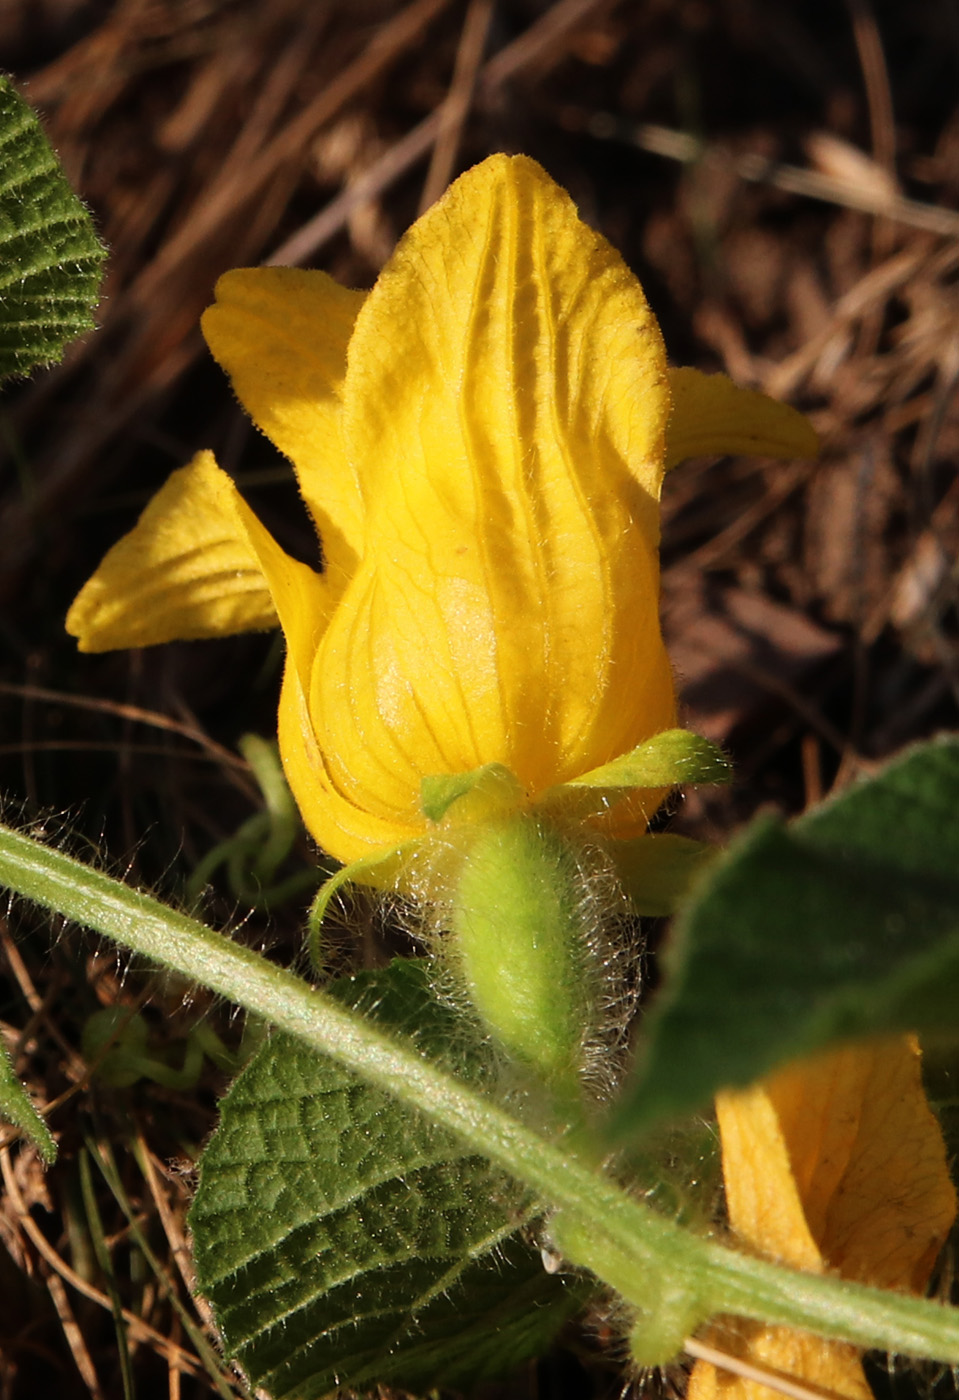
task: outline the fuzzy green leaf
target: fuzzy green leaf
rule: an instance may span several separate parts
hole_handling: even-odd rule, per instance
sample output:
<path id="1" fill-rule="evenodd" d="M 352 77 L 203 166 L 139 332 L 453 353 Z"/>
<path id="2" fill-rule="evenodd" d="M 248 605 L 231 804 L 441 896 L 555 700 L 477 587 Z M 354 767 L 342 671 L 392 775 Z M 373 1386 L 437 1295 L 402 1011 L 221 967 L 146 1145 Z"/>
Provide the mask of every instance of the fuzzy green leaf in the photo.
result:
<path id="1" fill-rule="evenodd" d="M 647 1018 L 637 1072 L 626 1089 L 618 1115 L 618 1132 L 628 1134 L 703 1107 L 720 1087 L 749 1084 L 785 1061 L 851 1038 L 913 1030 L 959 1035 L 959 739 L 949 738 L 913 749 L 875 778 L 863 782 L 787 826 L 768 817 L 757 820 L 704 881 L 681 918 L 668 953 L 666 987 Z"/>
<path id="2" fill-rule="evenodd" d="M 105 251 L 96 236 L 90 216 L 69 185 L 32 109 L 19 97 L 7 78 L 0 74 L 0 378 L 29 372 L 34 366 L 59 360 L 66 344 L 94 326 L 91 312 L 97 303 Z"/>
<path id="3" fill-rule="evenodd" d="M 223 1100 L 221 1123 L 202 1158 L 200 1187 L 191 1214 L 200 1289 L 213 1303 L 229 1352 L 275 1399 L 321 1397 L 337 1387 L 360 1388 L 386 1382 L 412 1389 L 468 1383 L 506 1371 L 545 1348 L 557 1328 L 583 1300 L 579 1287 L 545 1272 L 539 1253 L 520 1231 L 531 1215 L 531 1198 L 506 1175 L 452 1136 L 339 1065 L 288 1037 L 277 1035 L 260 1051 Z M 337 997 L 392 1027 L 414 1033 L 419 1051 L 464 1072 L 462 1023 L 432 997 L 422 964 L 407 961 L 337 984 Z"/>
<path id="4" fill-rule="evenodd" d="M 0 1120 L 12 1123 L 33 1143 L 45 1163 L 50 1164 L 57 1158 L 57 1148 L 46 1122 L 34 1106 L 25 1089 L 16 1076 L 14 1066 L 5 1046 L 0 1042 Z"/>

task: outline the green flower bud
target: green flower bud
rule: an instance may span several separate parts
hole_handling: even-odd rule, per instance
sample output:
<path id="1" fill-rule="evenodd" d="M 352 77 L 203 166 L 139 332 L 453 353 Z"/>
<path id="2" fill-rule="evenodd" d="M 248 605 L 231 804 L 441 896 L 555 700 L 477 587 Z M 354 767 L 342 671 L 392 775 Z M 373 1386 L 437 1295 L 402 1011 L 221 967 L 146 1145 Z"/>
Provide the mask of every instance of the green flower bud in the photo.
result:
<path id="1" fill-rule="evenodd" d="M 469 844 L 452 892 L 450 910 L 451 958 L 476 1011 L 495 1038 L 510 1055 L 533 1070 L 556 1092 L 578 1096 L 585 1044 L 590 1031 L 595 999 L 583 908 L 582 877 L 575 852 L 556 829 L 525 813 L 514 813 L 481 826 Z"/>

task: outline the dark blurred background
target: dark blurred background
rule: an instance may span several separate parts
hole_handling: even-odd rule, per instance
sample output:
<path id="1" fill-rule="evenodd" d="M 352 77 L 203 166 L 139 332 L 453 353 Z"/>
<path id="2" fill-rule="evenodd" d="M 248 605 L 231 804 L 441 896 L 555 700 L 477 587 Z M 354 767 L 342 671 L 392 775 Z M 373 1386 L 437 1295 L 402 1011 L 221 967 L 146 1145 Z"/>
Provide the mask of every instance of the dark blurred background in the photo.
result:
<path id="1" fill-rule="evenodd" d="M 959 494 L 959 7 L 947 0 L 385 0 L 0 0 L 0 62 L 34 105 L 111 252 L 97 331 L 70 350 L 63 365 L 5 389 L 0 402 L 0 774 L 8 818 L 32 823 L 104 865 L 180 898 L 203 860 L 263 805 L 236 743 L 245 732 L 272 733 L 282 650 L 271 635 L 82 658 L 62 628 L 71 598 L 170 471 L 209 446 L 290 551 L 309 558 L 314 546 L 285 464 L 243 416 L 196 329 L 220 272 L 270 259 L 324 268 L 346 283 L 368 287 L 402 231 L 458 172 L 497 149 L 538 158 L 635 269 L 662 324 L 672 360 L 726 373 L 808 410 L 824 446 L 814 464 L 728 459 L 687 462 L 667 480 L 664 509 L 664 616 L 688 723 L 730 748 L 739 776 L 729 792 L 688 795 L 676 828 L 722 840 L 764 803 L 796 813 L 913 740 L 955 726 L 959 679 L 956 558 Z M 16 939 L 4 921 L 0 1027 L 42 1104 L 72 1095 L 51 1123 L 63 1136 L 60 1166 L 44 1177 L 25 1155 L 8 1154 L 0 1237 L 0 1398 L 121 1394 L 110 1313 L 64 1284 L 50 1253 L 101 1291 L 76 1183 L 84 1141 L 135 1144 L 120 1175 L 173 1279 L 177 1277 L 189 1171 L 225 1077 L 208 1059 L 198 1090 L 182 1093 L 143 1081 L 122 1091 L 88 1083 L 77 1046 L 90 1013 L 109 1004 L 143 1005 L 157 1054 L 179 1064 L 198 1018 L 209 1013 L 229 1045 L 239 1036 L 229 1018 L 95 946 L 18 911 Z M 103 1206 L 129 1306 L 157 1330 L 133 1339 L 137 1394 L 195 1396 L 212 1390 L 170 1347 L 190 1345 L 109 1199 Z M 252 912 L 222 869 L 211 870 L 206 913 L 287 959 L 296 954 L 305 893 Z M 600 1395 L 619 1383 L 566 1356 L 517 1380 L 510 1396 Z M 314 859 L 301 836 L 282 877 Z"/>

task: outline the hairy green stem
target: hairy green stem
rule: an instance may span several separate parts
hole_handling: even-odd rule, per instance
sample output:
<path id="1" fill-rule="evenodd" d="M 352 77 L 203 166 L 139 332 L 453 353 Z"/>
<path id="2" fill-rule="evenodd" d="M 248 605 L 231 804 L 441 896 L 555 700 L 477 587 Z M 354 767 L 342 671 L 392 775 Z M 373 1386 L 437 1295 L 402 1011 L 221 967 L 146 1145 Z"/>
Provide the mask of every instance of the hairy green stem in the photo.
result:
<path id="1" fill-rule="evenodd" d="M 558 1211 L 555 1235 L 573 1263 L 587 1267 L 651 1318 L 658 1333 L 647 1353 L 667 1360 L 689 1328 L 717 1311 L 798 1327 L 857 1344 L 959 1364 L 959 1312 L 938 1304 L 773 1265 L 683 1230 L 477 1093 L 292 974 L 189 917 L 26 836 L 0 826 L 0 883 L 241 1005 L 345 1065 L 450 1130 L 533 1188 L 541 1200 Z"/>

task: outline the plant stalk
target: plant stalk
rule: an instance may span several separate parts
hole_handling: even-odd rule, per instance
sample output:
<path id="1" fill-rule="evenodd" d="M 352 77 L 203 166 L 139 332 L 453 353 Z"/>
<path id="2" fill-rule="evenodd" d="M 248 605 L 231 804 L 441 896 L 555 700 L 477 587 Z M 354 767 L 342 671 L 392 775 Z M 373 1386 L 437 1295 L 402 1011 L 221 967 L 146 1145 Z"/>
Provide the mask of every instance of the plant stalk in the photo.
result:
<path id="1" fill-rule="evenodd" d="M 869 1348 L 880 1348 L 951 1364 L 959 1364 L 959 1311 L 935 1303 L 779 1266 L 694 1235 L 662 1217 L 617 1185 L 408 1048 L 289 972 L 195 920 L 27 836 L 0 825 L 0 884 L 227 998 L 328 1055 L 453 1132 L 528 1185 L 557 1213 L 557 1238 L 565 1241 L 569 1261 L 591 1270 L 641 1312 L 657 1312 L 662 1295 L 683 1303 L 670 1314 L 694 1324 L 718 1311 L 800 1328 Z M 670 1335 L 663 1340 L 678 1352 L 684 1338 Z"/>

